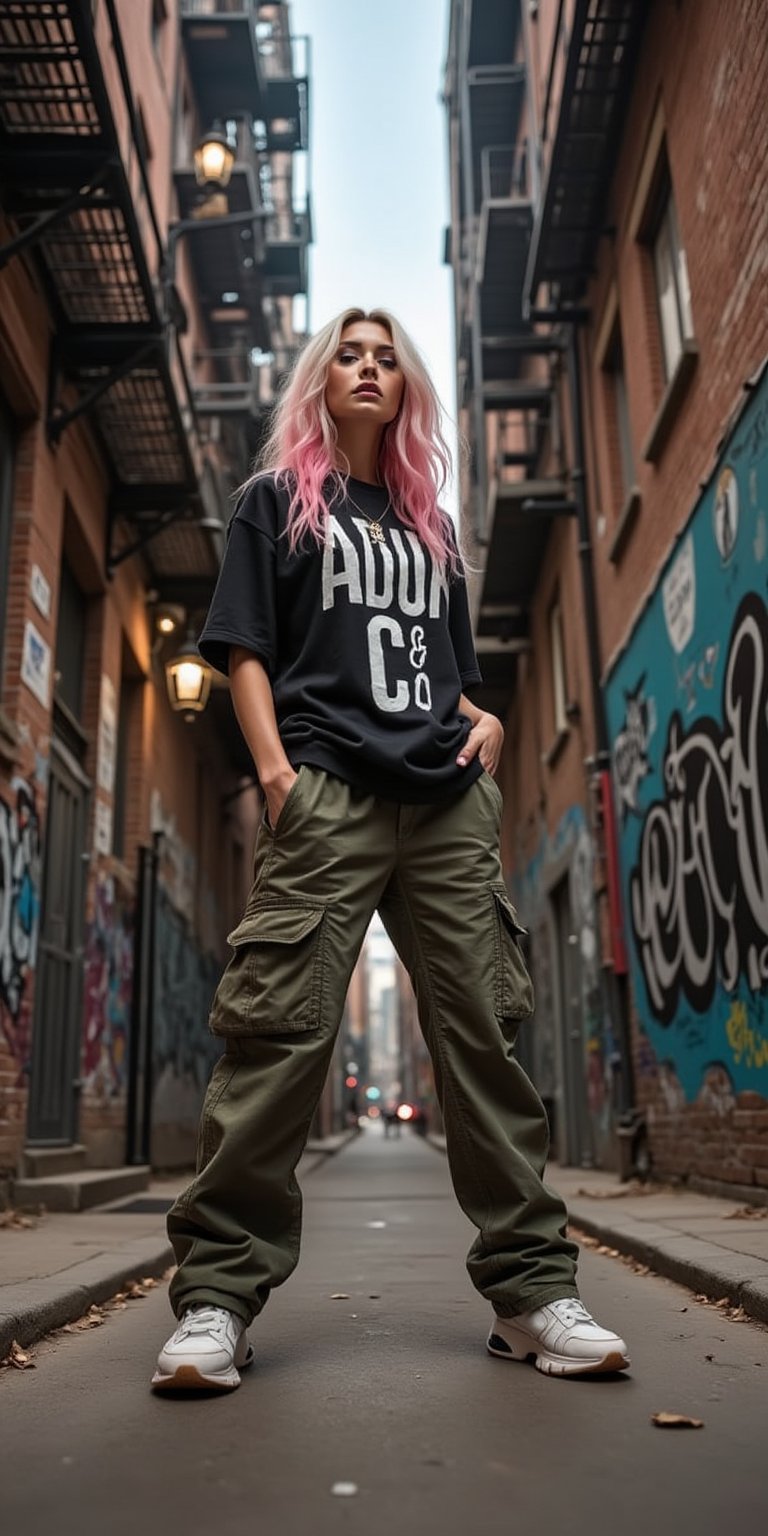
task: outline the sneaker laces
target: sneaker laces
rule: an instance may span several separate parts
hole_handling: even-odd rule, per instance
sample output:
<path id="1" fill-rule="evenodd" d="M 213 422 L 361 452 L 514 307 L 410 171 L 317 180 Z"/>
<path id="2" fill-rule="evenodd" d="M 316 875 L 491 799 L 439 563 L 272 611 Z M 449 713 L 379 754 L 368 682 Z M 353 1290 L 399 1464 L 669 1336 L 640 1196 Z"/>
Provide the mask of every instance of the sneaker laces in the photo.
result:
<path id="1" fill-rule="evenodd" d="M 561 1299 L 550 1304 L 558 1317 L 568 1326 L 580 1323 L 594 1324 L 594 1320 L 578 1296 Z"/>
<path id="2" fill-rule="evenodd" d="M 189 1308 L 184 1312 L 179 1332 L 183 1335 L 224 1332 L 230 1315 L 225 1309 L 210 1305 L 202 1305 Z"/>

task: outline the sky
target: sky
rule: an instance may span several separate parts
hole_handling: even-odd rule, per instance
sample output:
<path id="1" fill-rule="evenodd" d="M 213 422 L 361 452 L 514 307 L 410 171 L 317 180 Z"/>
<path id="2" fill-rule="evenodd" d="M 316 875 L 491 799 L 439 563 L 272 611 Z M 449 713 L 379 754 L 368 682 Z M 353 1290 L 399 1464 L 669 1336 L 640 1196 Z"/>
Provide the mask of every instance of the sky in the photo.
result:
<path id="1" fill-rule="evenodd" d="M 449 221 L 446 108 L 440 102 L 448 38 L 449 0 L 290 0 L 291 30 L 310 37 L 310 173 L 314 240 L 310 253 L 309 329 L 313 332 L 348 305 L 389 308 L 402 323 L 422 353 L 448 417 L 446 435 L 454 455 L 455 387 L 451 268 L 442 263 L 443 230 Z M 444 499 L 445 508 L 455 516 L 455 488 Z"/>

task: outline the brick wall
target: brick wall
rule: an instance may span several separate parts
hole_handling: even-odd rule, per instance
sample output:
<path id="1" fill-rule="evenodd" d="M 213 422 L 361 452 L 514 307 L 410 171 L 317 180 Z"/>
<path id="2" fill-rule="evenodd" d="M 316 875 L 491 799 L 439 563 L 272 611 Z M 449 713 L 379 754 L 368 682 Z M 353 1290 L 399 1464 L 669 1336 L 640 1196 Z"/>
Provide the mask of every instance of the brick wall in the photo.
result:
<path id="1" fill-rule="evenodd" d="M 605 679 L 628 646 L 669 555 L 713 470 L 722 434 L 768 351 L 768 119 L 763 109 L 768 91 L 768 35 L 758 0 L 739 0 L 727 7 L 710 0 L 695 5 L 656 0 L 648 17 L 592 281 L 586 296 L 591 316 L 580 337 L 587 479 L 602 661 Z M 520 880 L 571 801 L 589 818 L 583 764 L 593 738 L 574 529 L 554 530 L 531 609 L 532 655 L 526 658 L 508 728 L 503 774 L 506 795 L 505 864 L 512 880 Z M 727 1067 L 715 1061 L 704 1071 L 694 1096 L 687 1095 L 670 1062 L 656 1055 L 632 1005 L 632 1046 L 636 1097 L 647 1118 L 650 1150 L 656 1174 L 755 1191 L 768 1187 L 768 1097 L 751 1089 L 736 1091 Z M 664 393 L 665 383 L 651 254 L 643 239 L 642 210 L 653 145 L 665 142 L 682 246 L 686 254 L 697 359 L 661 448 L 650 461 L 643 454 Z M 553 764 L 542 763 L 552 719 L 551 660 L 545 612 L 558 584 L 566 597 L 568 691 L 581 705 L 581 719 Z M 638 509 L 619 548 L 614 543 L 626 497 L 618 470 L 618 423 L 603 363 L 612 314 L 620 320 Z M 541 109 L 556 0 L 542 0 L 537 22 L 527 19 Z M 600 860 L 595 864 L 596 892 L 601 897 Z"/>

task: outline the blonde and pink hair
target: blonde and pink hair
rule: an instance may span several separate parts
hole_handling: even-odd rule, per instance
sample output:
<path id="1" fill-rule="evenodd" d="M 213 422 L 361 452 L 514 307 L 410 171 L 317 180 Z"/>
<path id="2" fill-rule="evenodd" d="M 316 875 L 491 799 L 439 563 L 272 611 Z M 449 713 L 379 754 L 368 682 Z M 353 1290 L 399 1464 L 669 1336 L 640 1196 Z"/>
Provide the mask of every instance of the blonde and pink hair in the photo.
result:
<path id="1" fill-rule="evenodd" d="M 323 327 L 306 343 L 282 388 L 273 413 L 271 429 L 259 456 L 257 473 L 272 472 L 291 492 L 287 530 L 292 550 L 307 536 L 323 543 L 326 520 L 334 503 L 344 495 L 347 477 L 336 465 L 337 429 L 324 400 L 329 365 L 338 351 L 345 326 L 363 319 L 381 325 L 388 332 L 406 384 L 398 414 L 383 430 L 378 467 L 380 480 L 387 489 L 396 517 L 419 537 L 439 563 L 456 568 L 456 552 L 449 533 L 450 524 L 438 504 L 450 470 L 449 451 L 440 428 L 440 404 L 431 379 L 415 345 L 393 315 L 382 309 L 348 308 Z"/>

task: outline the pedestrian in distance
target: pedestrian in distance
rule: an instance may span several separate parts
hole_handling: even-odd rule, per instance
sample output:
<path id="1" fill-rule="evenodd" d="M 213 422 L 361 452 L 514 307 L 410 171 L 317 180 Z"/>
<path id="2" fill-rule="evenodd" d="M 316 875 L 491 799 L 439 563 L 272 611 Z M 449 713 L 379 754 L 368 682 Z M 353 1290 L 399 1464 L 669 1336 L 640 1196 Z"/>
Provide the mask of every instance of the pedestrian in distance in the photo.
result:
<path id="1" fill-rule="evenodd" d="M 233 954 L 218 986 L 208 1022 L 225 1046 L 212 1074 L 201 1117 L 197 1175 L 169 1212 L 168 1228 L 178 1264 L 169 1292 L 179 1325 L 161 1351 L 152 1384 L 157 1390 L 235 1388 L 254 1355 L 245 1330 L 299 1260 L 302 1205 L 295 1173 L 329 1066 L 352 970 L 376 909 L 413 981 L 421 1026 L 432 1058 L 455 1193 L 478 1232 L 466 1259 L 470 1278 L 492 1309 L 487 1349 L 506 1360 L 529 1360 L 549 1374 L 614 1372 L 630 1365 L 624 1340 L 596 1324 L 579 1299 L 576 1280 L 577 1247 L 567 1238 L 564 1202 L 542 1182 L 548 1147 L 548 1125 L 539 1097 L 512 1052 L 518 1024 L 533 1010 L 532 986 L 518 945 L 519 926 L 498 858 L 502 797 L 494 778 L 503 744 L 503 725 L 466 695 L 481 680 L 472 638 L 463 568 L 451 521 L 438 504 L 449 466 L 435 390 L 415 345 L 389 312 L 349 309 L 306 343 L 283 389 L 258 470 L 244 488 L 230 525 L 222 569 L 198 646 L 205 660 L 229 676 L 233 705 L 255 764 L 266 807 L 255 848 L 254 880 L 241 921 L 228 938 Z"/>

